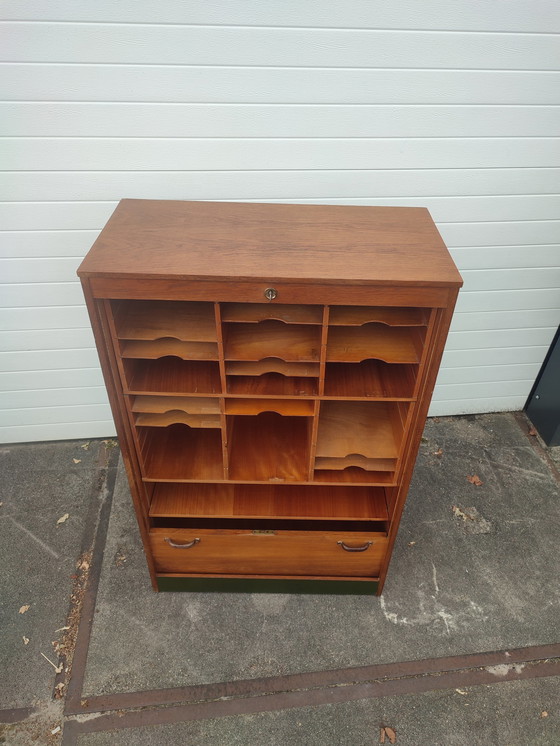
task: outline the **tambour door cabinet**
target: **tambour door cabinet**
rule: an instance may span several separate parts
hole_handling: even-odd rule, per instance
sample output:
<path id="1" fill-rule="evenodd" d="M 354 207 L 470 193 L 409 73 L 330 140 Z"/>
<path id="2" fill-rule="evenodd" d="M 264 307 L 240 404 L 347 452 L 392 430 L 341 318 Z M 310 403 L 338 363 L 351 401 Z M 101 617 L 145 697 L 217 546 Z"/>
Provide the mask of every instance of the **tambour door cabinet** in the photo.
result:
<path id="1" fill-rule="evenodd" d="M 122 200 L 78 270 L 91 319 L 154 588 L 282 590 L 381 593 L 461 278 L 426 208 L 419 208 Z"/>

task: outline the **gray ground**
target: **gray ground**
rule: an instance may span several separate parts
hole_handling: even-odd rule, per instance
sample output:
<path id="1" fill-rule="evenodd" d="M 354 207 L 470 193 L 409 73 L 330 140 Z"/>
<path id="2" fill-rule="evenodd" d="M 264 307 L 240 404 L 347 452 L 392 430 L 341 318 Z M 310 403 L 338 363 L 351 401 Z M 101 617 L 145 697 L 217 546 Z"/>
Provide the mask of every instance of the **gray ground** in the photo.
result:
<path id="1" fill-rule="evenodd" d="M 559 639 L 558 537 L 560 528 L 558 483 L 543 454 L 523 432 L 513 415 L 507 414 L 431 419 L 427 425 L 409 497 L 383 597 L 252 594 L 154 593 L 151 589 L 122 466 L 118 474 L 92 630 L 83 695 L 88 696 L 463 654 L 554 643 Z M 42 714 L 34 731 L 21 724 L 0 730 L 0 744 L 57 743 L 50 730 L 63 722 L 60 702 L 53 702 L 54 669 L 40 654 L 57 661 L 51 645 L 66 620 L 77 559 L 83 550 L 86 515 L 96 515 L 103 494 L 99 489 L 100 472 L 96 463 L 101 443 L 95 441 L 84 451 L 83 441 L 6 447 L 1 450 L 0 556 L 2 564 L 0 663 L 0 708 L 37 706 Z M 453 689 L 306 708 L 80 735 L 79 746 L 135 744 L 300 745 L 378 744 L 380 723 L 396 728 L 398 746 L 489 744 L 496 746 L 560 743 L 560 692 L 557 677 L 470 687 L 464 695 Z M 466 479 L 476 473 L 483 483 L 477 487 Z M 549 458 L 559 462 L 558 449 L 548 449 Z"/>
<path id="2" fill-rule="evenodd" d="M 93 694 L 166 687 L 486 651 L 550 643 L 558 640 L 560 611 L 557 556 L 560 516 L 558 509 L 558 485 L 511 415 L 488 415 L 484 417 L 445 418 L 428 424 L 384 593 L 379 597 L 246 594 L 154 593 L 150 587 L 123 471 L 117 481 L 88 662 L 85 693 Z M 477 487 L 466 480 L 476 473 L 484 483 Z M 139 646 L 146 652 L 141 657 L 136 654 Z"/>
<path id="3" fill-rule="evenodd" d="M 95 464 L 99 454 L 100 442 L 95 440 L 87 450 L 80 447 L 87 442 L 63 442 L 2 447 L 0 451 L 0 471 L 2 475 L 0 491 L 0 564 L 2 571 L 0 602 L 0 628 L 2 632 L 0 647 L 0 708 L 22 707 L 50 696 L 54 682 L 55 669 L 42 657 L 41 652 L 56 663 L 52 642 L 61 638 L 60 628 L 65 627 L 76 564 L 80 553 L 86 514 L 98 497 L 94 482 L 96 475 Z M 19 614 L 20 608 L 29 605 L 29 610 Z M 63 522 L 57 523 L 66 513 L 69 517 Z"/>
<path id="4" fill-rule="evenodd" d="M 558 678 L 554 677 L 464 689 L 464 694 L 451 690 L 359 701 L 342 704 L 191 722 L 165 726 L 83 735 L 78 740 L 79 746 L 174 746 L 180 744 L 191 746 L 280 746 L 371 746 L 380 742 L 380 726 L 391 726 L 397 734 L 397 746 L 554 746 L 560 743 L 560 728 L 558 716 Z M 541 717 L 544 711 L 549 717 Z"/>

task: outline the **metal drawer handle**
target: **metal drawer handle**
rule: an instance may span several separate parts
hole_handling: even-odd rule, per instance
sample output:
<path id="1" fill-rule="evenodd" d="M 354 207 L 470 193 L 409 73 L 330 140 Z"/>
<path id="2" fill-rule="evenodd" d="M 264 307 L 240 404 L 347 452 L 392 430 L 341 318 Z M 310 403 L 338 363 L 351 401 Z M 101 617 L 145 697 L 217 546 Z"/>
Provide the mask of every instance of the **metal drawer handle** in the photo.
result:
<path id="1" fill-rule="evenodd" d="M 274 288 L 269 288 L 265 289 L 264 294 L 268 301 L 272 301 L 273 300 L 277 297 L 278 293 L 278 291 Z"/>
<path id="2" fill-rule="evenodd" d="M 338 541 L 337 544 L 344 550 L 350 552 L 362 552 L 367 550 L 373 543 L 373 541 L 367 541 L 363 546 L 357 547 L 351 547 L 344 543 L 344 541 Z"/>
<path id="3" fill-rule="evenodd" d="M 171 539 L 165 536 L 164 541 L 168 543 L 171 547 L 181 549 L 187 549 L 192 547 L 200 542 L 200 538 L 196 538 L 191 541 L 184 544 L 180 544 L 176 543 Z"/>

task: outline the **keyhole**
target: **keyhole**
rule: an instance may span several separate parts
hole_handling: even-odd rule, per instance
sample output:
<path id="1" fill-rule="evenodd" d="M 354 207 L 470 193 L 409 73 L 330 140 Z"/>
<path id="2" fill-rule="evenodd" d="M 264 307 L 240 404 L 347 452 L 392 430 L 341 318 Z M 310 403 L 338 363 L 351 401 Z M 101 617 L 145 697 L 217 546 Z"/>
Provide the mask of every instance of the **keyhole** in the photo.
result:
<path id="1" fill-rule="evenodd" d="M 264 292 L 265 297 L 270 301 L 274 300 L 277 296 L 277 292 L 276 289 L 272 288 L 267 288 Z"/>

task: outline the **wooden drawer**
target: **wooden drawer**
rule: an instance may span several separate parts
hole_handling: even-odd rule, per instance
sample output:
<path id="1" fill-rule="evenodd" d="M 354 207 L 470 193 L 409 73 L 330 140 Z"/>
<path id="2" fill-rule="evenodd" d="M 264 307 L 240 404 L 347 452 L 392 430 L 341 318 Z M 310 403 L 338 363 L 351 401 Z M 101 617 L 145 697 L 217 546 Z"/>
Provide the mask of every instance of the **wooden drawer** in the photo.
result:
<path id="1" fill-rule="evenodd" d="M 273 533 L 255 533 L 250 530 L 230 529 L 177 529 L 155 528 L 150 533 L 150 541 L 157 572 L 177 573 L 277 575 L 350 576 L 378 576 L 387 545 L 387 538 L 385 533 L 337 531 L 321 533 L 279 530 Z"/>

